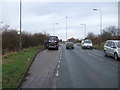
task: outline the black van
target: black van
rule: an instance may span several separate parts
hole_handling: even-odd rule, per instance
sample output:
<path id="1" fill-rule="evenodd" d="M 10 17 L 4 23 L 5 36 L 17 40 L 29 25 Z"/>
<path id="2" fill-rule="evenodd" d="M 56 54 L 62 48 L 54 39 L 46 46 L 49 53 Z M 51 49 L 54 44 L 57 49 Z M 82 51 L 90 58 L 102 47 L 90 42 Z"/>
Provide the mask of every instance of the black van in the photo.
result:
<path id="1" fill-rule="evenodd" d="M 48 37 L 48 41 L 47 48 L 50 49 L 54 49 L 58 50 L 59 46 L 59 40 L 57 36 L 50 36 Z"/>

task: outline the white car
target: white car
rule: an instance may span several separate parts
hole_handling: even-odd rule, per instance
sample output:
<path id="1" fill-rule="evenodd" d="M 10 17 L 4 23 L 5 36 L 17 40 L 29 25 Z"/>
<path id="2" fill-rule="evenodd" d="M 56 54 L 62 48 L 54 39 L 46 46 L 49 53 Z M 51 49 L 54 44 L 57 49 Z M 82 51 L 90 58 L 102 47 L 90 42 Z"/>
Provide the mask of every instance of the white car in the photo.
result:
<path id="1" fill-rule="evenodd" d="M 115 60 L 118 60 L 120 57 L 120 40 L 110 40 L 106 41 L 106 42 L 104 46 L 104 52 L 105 56 L 113 56 Z"/>
<path id="2" fill-rule="evenodd" d="M 87 39 L 86 40 L 82 40 L 81 44 L 81 48 L 84 49 L 91 49 L 92 51 L 93 46 L 92 41 Z"/>

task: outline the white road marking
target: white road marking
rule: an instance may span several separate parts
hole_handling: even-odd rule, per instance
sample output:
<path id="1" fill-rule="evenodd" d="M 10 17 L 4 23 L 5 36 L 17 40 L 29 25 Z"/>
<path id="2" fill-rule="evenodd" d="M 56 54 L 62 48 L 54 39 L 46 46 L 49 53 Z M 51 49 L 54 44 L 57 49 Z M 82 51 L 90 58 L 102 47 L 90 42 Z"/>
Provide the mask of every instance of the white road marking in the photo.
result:
<path id="1" fill-rule="evenodd" d="M 87 54 L 98 59 L 102 61 L 104 61 L 104 60 L 92 54 L 89 53 Z"/>
<path id="2" fill-rule="evenodd" d="M 61 53 L 60 56 L 61 58 Z"/>
<path id="3" fill-rule="evenodd" d="M 60 67 L 58 64 L 58 69 Z"/>
<path id="4" fill-rule="evenodd" d="M 60 75 L 59 74 L 59 72 L 57 70 L 56 76 Z"/>
<path id="5" fill-rule="evenodd" d="M 60 64 L 60 59 L 59 62 Z"/>
<path id="6" fill-rule="evenodd" d="M 104 61 L 104 60 L 96 56 L 89 53 L 87 54 L 91 56 L 92 56 L 102 61 Z M 105 63 L 109 64 L 119 67 L 119 65 L 118 64 L 110 63 L 112 62 L 107 62 Z"/>
<path id="7" fill-rule="evenodd" d="M 102 54 L 95 52 L 91 52 L 94 54 L 100 56 L 104 56 Z M 96 49 L 96 51 L 97 51 L 97 50 Z"/>

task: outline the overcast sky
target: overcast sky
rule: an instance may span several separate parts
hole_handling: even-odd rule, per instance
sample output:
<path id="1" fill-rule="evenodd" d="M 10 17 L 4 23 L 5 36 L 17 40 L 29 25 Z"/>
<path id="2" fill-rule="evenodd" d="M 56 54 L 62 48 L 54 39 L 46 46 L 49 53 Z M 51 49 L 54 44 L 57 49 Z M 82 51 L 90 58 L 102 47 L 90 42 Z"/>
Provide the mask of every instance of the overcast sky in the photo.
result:
<path id="1" fill-rule="evenodd" d="M 32 33 L 36 33 L 45 31 L 51 35 L 53 35 L 53 23 L 58 23 L 58 25 L 54 25 L 54 35 L 56 35 L 60 38 L 65 40 L 66 36 L 66 16 L 68 17 L 67 21 L 68 31 L 68 38 L 72 37 L 82 39 L 80 38 L 84 38 L 84 26 L 79 25 L 82 24 L 86 24 L 87 26 L 86 28 L 87 32 L 85 33 L 92 32 L 95 34 L 99 34 L 100 32 L 100 12 L 98 11 L 94 11 L 93 8 L 97 8 L 102 10 L 102 28 L 105 28 L 112 25 L 118 26 L 118 3 L 116 2 L 23 2 L 22 5 L 22 27 L 23 31 L 26 31 Z M 10 25 L 10 28 L 17 29 L 19 29 L 19 2 L 1 2 L 0 4 L 0 8 L 2 8 L 2 12 L 0 12 L 1 18 L 0 16 L 0 21 L 2 21 L 5 23 Z"/>

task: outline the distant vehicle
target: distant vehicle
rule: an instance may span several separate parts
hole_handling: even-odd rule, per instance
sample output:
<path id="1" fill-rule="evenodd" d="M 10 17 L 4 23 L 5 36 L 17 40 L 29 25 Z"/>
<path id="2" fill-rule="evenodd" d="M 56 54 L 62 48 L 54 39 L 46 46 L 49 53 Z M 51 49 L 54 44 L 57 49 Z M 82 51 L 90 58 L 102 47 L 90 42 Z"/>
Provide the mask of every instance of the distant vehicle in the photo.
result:
<path id="1" fill-rule="evenodd" d="M 82 40 L 81 44 L 81 48 L 84 49 L 92 49 L 93 47 L 92 41 L 87 39 L 86 40 Z"/>
<path id="2" fill-rule="evenodd" d="M 74 45 L 73 42 L 67 42 L 66 45 L 66 49 L 74 49 Z"/>
<path id="3" fill-rule="evenodd" d="M 110 56 L 114 57 L 115 60 L 118 60 L 120 57 L 120 40 L 110 40 L 106 41 L 106 42 L 104 46 L 104 52 L 105 56 Z"/>
<path id="4" fill-rule="evenodd" d="M 47 44 L 48 42 L 47 47 L 49 49 L 54 49 L 58 50 L 59 46 L 59 40 L 57 36 L 50 36 L 49 35 L 48 40 Z"/>

